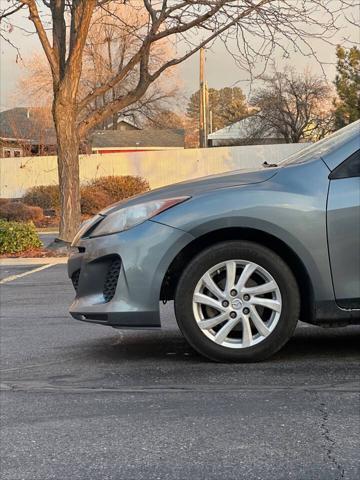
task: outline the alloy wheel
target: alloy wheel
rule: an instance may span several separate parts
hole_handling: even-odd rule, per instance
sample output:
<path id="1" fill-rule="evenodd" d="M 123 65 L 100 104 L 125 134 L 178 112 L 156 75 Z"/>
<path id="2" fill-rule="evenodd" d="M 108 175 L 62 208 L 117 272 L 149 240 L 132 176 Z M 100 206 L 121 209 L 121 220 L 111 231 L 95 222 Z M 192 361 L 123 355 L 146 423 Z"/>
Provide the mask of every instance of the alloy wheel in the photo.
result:
<path id="1" fill-rule="evenodd" d="M 281 293 L 277 283 L 268 271 L 256 263 L 244 260 L 230 260 L 218 264 L 207 271 L 198 282 L 193 295 L 193 311 L 196 322 L 203 334 L 218 345 L 230 348 L 248 348 L 265 340 L 275 328 L 281 315 L 282 307 Z"/>

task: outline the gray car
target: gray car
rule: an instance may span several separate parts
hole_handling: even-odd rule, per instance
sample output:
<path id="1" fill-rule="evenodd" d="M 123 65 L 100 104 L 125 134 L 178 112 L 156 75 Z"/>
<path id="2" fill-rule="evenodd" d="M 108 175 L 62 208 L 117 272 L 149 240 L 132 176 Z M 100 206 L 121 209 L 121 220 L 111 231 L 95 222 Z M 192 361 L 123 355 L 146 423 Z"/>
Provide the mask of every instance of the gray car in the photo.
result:
<path id="1" fill-rule="evenodd" d="M 237 171 L 182 183 L 152 191 L 112 206 L 84 224 L 74 240 L 68 270 L 76 291 L 76 297 L 69 310 L 75 319 L 122 328 L 160 328 L 159 301 L 174 300 L 177 321 L 182 333 L 195 350 L 214 361 L 256 361 L 265 359 L 281 348 L 292 335 L 298 320 L 324 326 L 343 326 L 360 322 L 360 159 L 359 120 L 325 139 L 305 148 L 278 165 L 264 163 L 262 168 L 255 171 Z"/>

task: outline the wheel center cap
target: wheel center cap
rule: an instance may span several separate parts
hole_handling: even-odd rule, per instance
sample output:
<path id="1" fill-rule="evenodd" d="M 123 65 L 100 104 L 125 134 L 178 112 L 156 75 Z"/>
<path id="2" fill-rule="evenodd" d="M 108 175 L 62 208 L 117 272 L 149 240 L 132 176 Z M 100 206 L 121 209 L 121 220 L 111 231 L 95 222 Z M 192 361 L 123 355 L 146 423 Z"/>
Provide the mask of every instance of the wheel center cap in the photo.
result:
<path id="1" fill-rule="evenodd" d="M 231 305 L 233 309 L 238 310 L 242 308 L 242 301 L 239 299 L 234 299 L 233 301 L 232 299 Z"/>

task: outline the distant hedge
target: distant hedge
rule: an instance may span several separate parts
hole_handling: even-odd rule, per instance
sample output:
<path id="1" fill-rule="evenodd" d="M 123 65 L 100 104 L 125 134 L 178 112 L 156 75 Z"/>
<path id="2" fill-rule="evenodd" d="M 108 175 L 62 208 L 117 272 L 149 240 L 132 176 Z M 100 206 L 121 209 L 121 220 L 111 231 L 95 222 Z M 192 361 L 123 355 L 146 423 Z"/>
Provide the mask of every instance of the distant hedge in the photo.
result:
<path id="1" fill-rule="evenodd" d="M 89 185 L 81 188 L 81 210 L 82 214 L 87 215 L 94 215 L 104 208 L 109 205 L 113 202 L 110 196 L 105 192 Z"/>
<path id="2" fill-rule="evenodd" d="M 90 182 L 88 185 L 93 188 L 106 193 L 113 202 L 116 202 L 146 191 L 150 189 L 148 181 L 140 176 L 109 176 L 101 177 Z"/>
<path id="3" fill-rule="evenodd" d="M 42 244 L 36 231 L 34 224 L 30 222 L 28 223 L 13 222 L 0 219 L 0 254 L 11 254 L 20 253 L 32 249 L 40 248 Z"/>
<path id="4" fill-rule="evenodd" d="M 148 181 L 140 176 L 105 176 L 93 180 L 81 186 L 80 192 L 81 194 L 81 210 L 84 215 L 92 215 L 111 204 L 125 199 L 134 195 L 148 191 L 150 188 Z M 52 185 L 47 185 L 43 186 L 37 186 L 29 189 L 21 200 L 27 205 L 40 207 L 45 210 L 54 210 L 58 212 L 60 208 L 60 199 L 58 186 Z"/>
<path id="5" fill-rule="evenodd" d="M 21 200 L 26 204 L 32 206 L 36 206 L 46 210 L 52 209 L 56 211 L 60 210 L 60 198 L 59 187 L 56 185 L 42 185 L 30 188 L 25 194 Z"/>
<path id="6" fill-rule="evenodd" d="M 0 218 L 5 219 L 9 221 L 18 221 L 25 222 L 29 221 L 40 222 L 44 216 L 42 208 L 36 206 L 32 206 L 26 205 L 21 202 L 6 201 L 4 202 L 0 202 Z"/>

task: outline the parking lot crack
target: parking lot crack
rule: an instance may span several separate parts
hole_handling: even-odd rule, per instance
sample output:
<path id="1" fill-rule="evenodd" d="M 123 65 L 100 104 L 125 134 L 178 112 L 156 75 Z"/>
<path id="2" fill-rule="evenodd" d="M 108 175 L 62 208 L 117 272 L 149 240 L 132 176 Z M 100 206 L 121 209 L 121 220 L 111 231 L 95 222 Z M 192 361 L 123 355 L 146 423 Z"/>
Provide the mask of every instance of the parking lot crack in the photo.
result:
<path id="1" fill-rule="evenodd" d="M 320 426 L 321 430 L 321 435 L 324 439 L 325 451 L 326 456 L 329 463 L 333 465 L 337 471 L 336 480 L 340 480 L 345 478 L 345 470 L 338 461 L 335 454 L 336 441 L 331 434 L 329 426 L 329 415 L 325 403 L 321 402 L 320 404 L 321 422 Z"/>
<path id="2" fill-rule="evenodd" d="M 306 386 L 306 388 L 301 388 L 297 386 L 281 385 L 249 385 L 245 386 L 239 385 L 231 385 L 183 384 L 145 385 L 93 386 L 81 384 L 55 384 L 46 380 L 32 380 L 28 379 L 20 380 L 4 379 L 0 386 L 0 390 L 7 391 L 35 391 L 39 392 L 44 391 L 80 393 L 102 392 L 105 393 L 147 393 L 180 392 L 187 393 L 199 392 L 213 394 L 213 393 L 242 392 L 273 392 L 294 391 L 351 393 L 359 391 L 358 386 L 355 390 L 352 383 L 342 385 L 342 388 L 325 385 Z M 327 426 L 323 416 L 322 431 Z"/>

